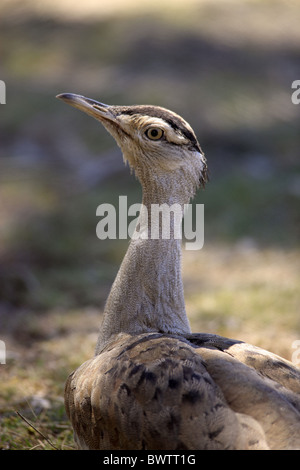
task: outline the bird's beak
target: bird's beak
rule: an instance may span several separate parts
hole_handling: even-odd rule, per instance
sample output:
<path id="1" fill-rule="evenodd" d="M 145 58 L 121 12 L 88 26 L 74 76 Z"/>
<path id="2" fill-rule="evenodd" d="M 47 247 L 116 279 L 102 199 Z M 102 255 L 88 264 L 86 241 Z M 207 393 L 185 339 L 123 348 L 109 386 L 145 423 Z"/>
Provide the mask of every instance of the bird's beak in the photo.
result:
<path id="1" fill-rule="evenodd" d="M 116 118 L 112 111 L 112 107 L 108 105 L 80 95 L 69 93 L 64 93 L 56 96 L 57 98 L 62 100 L 66 103 L 84 112 L 98 120 L 102 122 L 108 121 L 116 122 Z"/>

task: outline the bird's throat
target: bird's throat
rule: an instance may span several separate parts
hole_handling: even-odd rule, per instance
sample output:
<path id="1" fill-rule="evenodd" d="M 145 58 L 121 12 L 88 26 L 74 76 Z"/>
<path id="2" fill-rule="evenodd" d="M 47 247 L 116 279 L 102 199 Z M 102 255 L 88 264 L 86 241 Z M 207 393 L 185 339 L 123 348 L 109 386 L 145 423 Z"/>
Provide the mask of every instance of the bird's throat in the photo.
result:
<path id="1" fill-rule="evenodd" d="M 100 352 L 113 336 L 120 333 L 138 334 L 150 332 L 159 332 L 175 334 L 181 334 L 191 332 L 185 309 L 183 286 L 181 271 L 181 238 L 175 238 L 178 230 L 174 227 L 174 223 L 178 224 L 182 219 L 182 214 L 175 216 L 172 211 L 164 227 L 163 226 L 167 213 L 159 212 L 159 218 L 153 217 L 152 207 L 148 204 L 144 204 L 137 225 L 139 232 L 131 241 L 128 249 L 115 280 L 106 303 L 103 320 L 100 330 L 96 353 Z M 170 206 L 164 204 L 165 211 Z M 179 211 L 181 206 L 177 205 Z"/>

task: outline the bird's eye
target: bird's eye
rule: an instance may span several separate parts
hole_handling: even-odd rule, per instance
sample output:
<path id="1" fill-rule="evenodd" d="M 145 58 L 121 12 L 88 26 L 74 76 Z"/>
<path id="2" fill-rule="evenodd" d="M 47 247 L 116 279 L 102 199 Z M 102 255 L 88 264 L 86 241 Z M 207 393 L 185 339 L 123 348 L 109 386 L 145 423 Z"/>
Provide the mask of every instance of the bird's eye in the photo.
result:
<path id="1" fill-rule="evenodd" d="M 147 131 L 145 133 L 148 138 L 152 140 L 159 140 L 163 137 L 164 133 L 162 129 L 158 128 L 155 128 L 154 127 L 147 129 Z"/>

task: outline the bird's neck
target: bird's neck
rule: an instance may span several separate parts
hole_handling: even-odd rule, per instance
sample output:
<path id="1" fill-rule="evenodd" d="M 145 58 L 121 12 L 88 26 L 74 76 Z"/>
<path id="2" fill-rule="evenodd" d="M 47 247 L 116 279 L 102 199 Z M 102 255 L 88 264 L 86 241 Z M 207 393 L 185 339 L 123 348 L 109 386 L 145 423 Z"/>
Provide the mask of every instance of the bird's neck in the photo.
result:
<path id="1" fill-rule="evenodd" d="M 96 351 L 97 355 L 114 335 L 123 332 L 135 335 L 148 332 L 160 332 L 172 334 L 179 334 L 191 332 L 185 308 L 183 285 L 181 273 L 181 238 L 176 238 L 178 219 L 182 220 L 183 212 L 178 216 L 178 206 L 182 208 L 186 198 L 181 199 L 182 204 L 176 203 L 169 190 L 159 191 L 152 185 L 143 191 L 143 206 L 137 224 L 138 232 L 131 241 L 113 285 L 106 303 L 103 320 L 100 330 Z M 170 234 L 161 229 L 165 214 L 158 221 L 156 217 L 151 217 L 153 213 L 153 203 L 157 211 L 157 205 L 165 204 L 165 207 L 177 204 L 177 214 L 175 218 L 170 212 Z"/>

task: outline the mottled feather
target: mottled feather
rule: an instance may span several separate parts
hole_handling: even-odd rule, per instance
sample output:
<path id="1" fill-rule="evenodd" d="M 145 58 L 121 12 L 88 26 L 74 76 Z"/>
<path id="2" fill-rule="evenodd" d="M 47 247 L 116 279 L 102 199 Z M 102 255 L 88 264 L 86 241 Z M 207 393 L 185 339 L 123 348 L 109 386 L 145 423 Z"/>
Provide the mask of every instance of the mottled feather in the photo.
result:
<path id="1" fill-rule="evenodd" d="M 75 439 L 80 448 L 120 450 L 141 449 L 151 450 L 274 449 L 300 449 L 300 372 L 289 363 L 265 351 L 247 344 L 212 335 L 192 335 L 188 338 L 154 334 L 133 336 L 120 334 L 101 354 L 87 361 L 69 377 L 66 386 L 66 408 L 74 429 Z M 272 369 L 272 376 L 267 372 Z"/>

